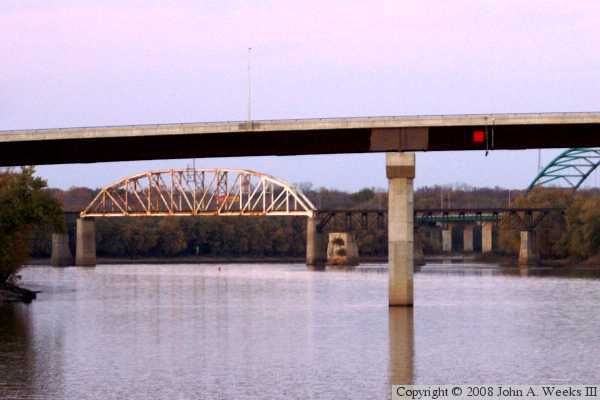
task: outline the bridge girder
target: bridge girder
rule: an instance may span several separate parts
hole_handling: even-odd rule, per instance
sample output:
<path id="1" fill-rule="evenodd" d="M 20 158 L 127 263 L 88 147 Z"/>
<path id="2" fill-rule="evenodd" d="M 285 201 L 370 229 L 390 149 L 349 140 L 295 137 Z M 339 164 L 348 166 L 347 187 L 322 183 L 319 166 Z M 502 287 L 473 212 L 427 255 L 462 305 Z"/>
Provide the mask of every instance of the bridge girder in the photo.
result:
<path id="1" fill-rule="evenodd" d="M 565 185 L 573 190 L 577 190 L 600 164 L 600 148 L 571 148 L 566 150 L 554 159 L 539 173 L 528 187 L 526 192 L 529 192 L 536 187 L 548 185 Z"/>
<path id="2" fill-rule="evenodd" d="M 120 217 L 167 216 L 312 216 L 316 209 L 309 199 L 297 188 L 282 180 L 266 174 L 250 170 L 222 168 L 210 169 L 195 169 L 187 168 L 155 171 L 149 171 L 121 179 L 102 189 L 87 207 L 80 213 L 80 217 Z"/>
<path id="3" fill-rule="evenodd" d="M 443 209 L 414 209 L 414 222 L 418 225 L 444 223 L 463 223 L 467 224 L 489 222 L 498 223 L 502 221 L 508 221 L 515 229 L 532 230 L 548 215 L 552 213 L 563 213 L 563 208 L 512 208 L 465 208 Z M 349 231 L 357 229 L 368 229 L 373 226 L 379 229 L 385 228 L 387 219 L 387 209 L 341 210 L 317 210 L 315 214 L 319 221 L 317 229 L 322 232 L 328 227 L 334 226 Z"/>

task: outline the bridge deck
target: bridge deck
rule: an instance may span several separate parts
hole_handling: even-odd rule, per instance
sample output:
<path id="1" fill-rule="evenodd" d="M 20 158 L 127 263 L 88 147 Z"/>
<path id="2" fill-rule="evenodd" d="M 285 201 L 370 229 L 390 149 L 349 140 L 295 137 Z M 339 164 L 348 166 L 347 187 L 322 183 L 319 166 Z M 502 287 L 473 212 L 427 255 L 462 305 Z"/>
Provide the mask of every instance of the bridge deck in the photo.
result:
<path id="1" fill-rule="evenodd" d="M 0 166 L 35 164 L 48 164 L 199 157 L 352 153 L 396 151 L 426 151 L 582 147 L 600 146 L 600 112 L 586 113 L 499 114 L 477 115 L 411 116 L 258 121 L 143 125 L 0 131 Z"/>

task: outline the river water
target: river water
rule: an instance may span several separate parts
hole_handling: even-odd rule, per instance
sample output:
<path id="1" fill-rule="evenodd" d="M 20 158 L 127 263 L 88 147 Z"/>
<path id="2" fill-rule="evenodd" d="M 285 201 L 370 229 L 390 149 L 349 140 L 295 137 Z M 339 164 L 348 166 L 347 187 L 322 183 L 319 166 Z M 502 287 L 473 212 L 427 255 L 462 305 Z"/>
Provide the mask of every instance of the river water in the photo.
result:
<path id="1" fill-rule="evenodd" d="M 215 265 L 119 265 L 78 268 L 29 267 L 22 272 L 22 284 L 43 291 L 31 305 L 14 304 L 0 306 L 0 399 L 342 399 L 387 399 L 392 383 L 438 384 L 479 383 L 543 384 L 550 383 L 598 383 L 600 376 L 600 279 L 593 275 L 554 276 L 545 272 L 525 274 L 488 265 L 426 265 L 415 277 L 415 310 L 387 308 L 387 272 L 383 266 L 365 266 L 352 271 L 310 272 L 302 265 L 221 265 L 221 270 Z"/>

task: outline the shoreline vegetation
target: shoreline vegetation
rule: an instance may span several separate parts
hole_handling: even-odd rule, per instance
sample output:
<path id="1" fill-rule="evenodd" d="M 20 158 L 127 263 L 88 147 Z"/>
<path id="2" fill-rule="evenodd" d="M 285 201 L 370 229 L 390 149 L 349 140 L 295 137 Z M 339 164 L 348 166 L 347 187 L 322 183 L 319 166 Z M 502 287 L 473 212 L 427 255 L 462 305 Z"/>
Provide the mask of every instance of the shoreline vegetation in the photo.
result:
<path id="1" fill-rule="evenodd" d="M 6 282 L 0 284 L 0 302 L 20 302 L 28 304 L 37 298 L 37 292 L 21 287 L 15 285 L 11 283 Z"/>
<path id="2" fill-rule="evenodd" d="M 147 264 L 154 265 L 183 264 L 214 265 L 237 264 L 302 264 L 306 261 L 304 257 L 216 257 L 191 256 L 182 256 L 178 257 L 143 257 L 135 258 L 113 257 L 97 257 L 97 265 L 134 265 Z M 440 254 L 426 255 L 424 259 L 425 263 L 471 263 L 498 264 L 505 267 L 518 267 L 517 258 L 513 256 L 499 255 L 495 254 L 489 255 L 456 253 Z M 584 260 L 579 260 L 570 258 L 554 260 L 550 259 L 544 259 L 529 267 L 534 268 L 538 267 L 600 269 L 600 255 Z M 387 257 L 375 256 L 360 256 L 360 264 L 388 263 Z M 50 266 L 50 258 L 31 258 L 25 266 Z M 415 265 L 419 264 L 415 260 Z"/>
<path id="3" fill-rule="evenodd" d="M 19 301 L 28 303 L 36 298 L 36 293 L 27 289 L 21 288 L 16 285 L 17 273 L 27 261 L 31 253 L 32 248 L 31 239 L 36 232 L 45 228 L 50 228 L 55 232 L 61 233 L 66 231 L 63 211 L 60 203 L 48 191 L 44 180 L 34 175 L 34 169 L 30 167 L 22 167 L 18 173 L 10 169 L 0 170 L 0 299 L 7 301 Z"/>

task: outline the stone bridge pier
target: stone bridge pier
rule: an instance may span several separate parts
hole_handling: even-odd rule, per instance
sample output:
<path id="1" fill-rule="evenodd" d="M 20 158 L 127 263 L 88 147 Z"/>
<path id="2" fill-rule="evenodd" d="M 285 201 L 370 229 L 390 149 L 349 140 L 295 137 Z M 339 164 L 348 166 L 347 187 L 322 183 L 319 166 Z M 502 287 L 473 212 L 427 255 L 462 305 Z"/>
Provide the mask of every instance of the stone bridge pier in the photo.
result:
<path id="1" fill-rule="evenodd" d="M 453 229 L 462 229 L 463 234 L 462 235 L 463 240 L 462 251 L 465 253 L 471 253 L 475 251 L 475 227 L 477 226 L 473 223 L 449 223 L 443 226 L 442 231 L 442 250 L 446 253 L 450 253 L 454 251 L 453 244 Z"/>
<path id="2" fill-rule="evenodd" d="M 535 231 L 532 229 L 528 230 L 522 230 L 520 233 L 520 247 L 519 251 L 518 264 L 521 266 L 528 266 L 537 264 L 538 260 L 536 245 L 536 238 Z"/>
<path id="3" fill-rule="evenodd" d="M 452 239 L 453 225 L 451 224 L 447 224 L 442 227 L 442 251 L 445 253 L 451 253 L 453 250 L 452 243 Z"/>
<path id="4" fill-rule="evenodd" d="M 95 220 L 92 218 L 78 218 L 76 225 L 76 257 L 75 264 L 78 266 L 86 266 L 90 267 L 96 265 L 96 250 L 95 227 Z"/>
<path id="5" fill-rule="evenodd" d="M 482 243 L 481 241 L 482 249 L 482 254 L 488 254 L 492 253 L 494 248 L 493 244 L 493 236 L 494 222 L 482 222 L 481 227 L 481 233 Z"/>
<path id="6" fill-rule="evenodd" d="M 327 265 L 332 266 L 347 267 L 351 267 L 359 265 L 359 251 L 353 232 L 332 232 L 328 234 L 327 255 Z"/>
<path id="7" fill-rule="evenodd" d="M 75 261 L 73 258 L 69 243 L 69 237 L 68 233 L 52 233 L 51 265 L 57 267 L 70 266 L 74 264 L 77 266 L 86 266 L 88 267 L 96 265 L 96 249 L 95 226 L 95 220 L 92 218 L 77 218 L 76 225 Z"/>
<path id="8" fill-rule="evenodd" d="M 51 265 L 57 267 L 62 267 L 69 266 L 73 265 L 73 258 L 70 247 L 69 242 L 69 237 L 68 233 L 53 233 L 52 236 L 51 259 Z"/>
<path id="9" fill-rule="evenodd" d="M 306 263 L 308 267 L 315 269 L 322 269 L 325 267 L 327 255 L 327 243 L 325 238 L 325 234 L 319 226 L 319 219 L 315 216 L 307 217 L 306 234 Z"/>
<path id="10" fill-rule="evenodd" d="M 474 252 L 475 247 L 474 236 L 474 231 L 475 225 L 473 224 L 466 224 L 463 228 L 463 251 L 466 253 L 470 253 Z"/>

